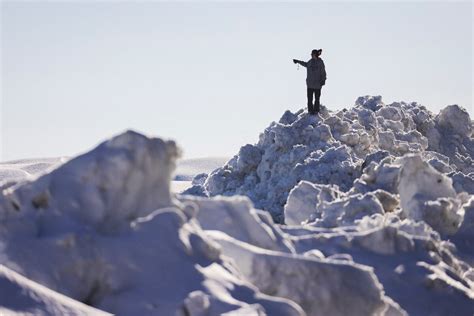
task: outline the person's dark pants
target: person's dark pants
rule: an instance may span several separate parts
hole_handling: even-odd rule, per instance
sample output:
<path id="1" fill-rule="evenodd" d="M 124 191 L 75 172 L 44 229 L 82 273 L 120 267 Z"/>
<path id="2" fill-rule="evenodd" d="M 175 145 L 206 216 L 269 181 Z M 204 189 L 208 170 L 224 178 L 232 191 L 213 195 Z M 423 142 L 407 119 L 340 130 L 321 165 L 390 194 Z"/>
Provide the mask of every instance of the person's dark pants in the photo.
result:
<path id="1" fill-rule="evenodd" d="M 307 88 L 308 109 L 308 111 L 310 114 L 319 113 L 320 109 L 320 102 L 321 88 L 317 89 Z M 313 93 L 315 97 L 314 106 L 313 104 Z"/>

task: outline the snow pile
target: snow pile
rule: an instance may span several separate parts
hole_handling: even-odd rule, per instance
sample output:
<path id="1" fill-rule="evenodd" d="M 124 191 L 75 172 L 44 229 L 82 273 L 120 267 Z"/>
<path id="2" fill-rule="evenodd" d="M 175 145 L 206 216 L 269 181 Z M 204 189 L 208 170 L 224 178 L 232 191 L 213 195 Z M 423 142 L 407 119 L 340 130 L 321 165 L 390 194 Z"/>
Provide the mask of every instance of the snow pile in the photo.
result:
<path id="1" fill-rule="evenodd" d="M 127 132 L 103 143 L 90 152 L 76 158 L 31 182 L 17 184 L 4 190 L 0 198 L 0 239 L 2 246 L 0 263 L 49 288 L 79 301 L 113 313 L 132 315 L 162 314 L 166 315 L 198 313 L 201 309 L 215 315 L 242 309 L 254 312 L 280 310 L 283 315 L 299 315 L 303 312 L 294 302 L 266 296 L 247 281 L 220 255 L 219 247 L 204 234 L 197 221 L 180 209 L 180 203 L 172 198 L 169 189 L 171 176 L 179 151 L 174 142 L 148 138 L 135 132 Z M 5 307 L 15 310 L 5 302 Z"/>
<path id="2" fill-rule="evenodd" d="M 226 198 L 218 197 L 211 199 L 182 196 L 179 200 L 188 205 L 194 205 L 199 211 L 196 216 L 210 238 L 220 244 L 222 252 L 225 256 L 232 258 L 242 274 L 263 293 L 285 298 L 297 303 L 309 315 L 325 314 L 332 315 L 345 315 L 349 312 L 354 315 L 384 314 L 389 311 L 395 315 L 404 315 L 403 310 L 385 294 L 383 288 L 370 267 L 357 264 L 352 261 L 336 261 L 323 256 L 309 255 L 296 251 L 294 241 L 279 227 L 274 224 L 270 216 L 263 212 L 255 209 L 247 198 L 239 197 Z"/>
<path id="3" fill-rule="evenodd" d="M 284 207 L 287 203 L 289 192 L 302 180 L 318 184 L 337 185 L 340 191 L 345 193 L 361 187 L 353 181 L 362 182 L 370 187 L 365 191 L 371 191 L 378 188 L 395 193 L 398 179 L 399 168 L 390 166 L 394 159 L 410 153 L 418 153 L 436 169 L 452 177 L 458 190 L 469 189 L 468 193 L 473 194 L 474 151 L 473 128 L 468 113 L 457 105 L 448 106 L 435 116 L 424 107 L 416 103 L 397 102 L 387 105 L 383 104 L 380 96 L 376 97 L 365 96 L 358 98 L 354 107 L 333 113 L 323 109 L 320 116 L 309 116 L 301 110 L 296 113 L 286 112 L 278 122 L 272 122 L 261 135 L 257 144 L 243 146 L 237 154 L 227 164 L 211 173 L 203 182 L 201 188 L 193 187 L 188 193 L 200 192 L 207 196 L 243 194 L 249 197 L 257 207 L 269 211 L 277 222 L 284 222 Z M 371 161 L 378 164 L 370 165 Z"/>
<path id="4" fill-rule="evenodd" d="M 9 203 L 2 201 L 4 212 L 0 213 L 0 219 L 16 213 L 34 214 L 41 210 L 44 225 L 54 226 L 58 215 L 62 225 L 62 215 L 70 218 L 71 224 L 78 220 L 85 224 L 106 229 L 113 229 L 113 225 L 119 225 L 125 220 L 132 220 L 145 215 L 159 208 L 171 205 L 171 197 L 169 185 L 176 158 L 178 157 L 178 150 L 174 142 L 165 142 L 160 139 L 149 140 L 144 136 L 134 132 L 129 132 L 105 142 L 89 153 L 72 159 L 58 168 L 30 183 L 24 183 L 17 187 L 13 186 L 4 191 Z M 47 229 L 64 229 L 58 225 Z"/>
<path id="5" fill-rule="evenodd" d="M 289 235 L 296 253 L 359 263 L 371 266 L 389 296 L 408 312 L 418 314 L 449 314 L 454 301 L 463 315 L 474 312 L 474 282 L 472 266 L 474 255 L 472 241 L 474 178 L 472 159 L 474 155 L 473 124 L 465 110 L 455 105 L 446 107 L 436 116 L 419 104 L 400 102 L 384 105 L 379 97 L 360 97 L 353 108 L 335 112 L 323 111 L 320 116 L 308 116 L 303 110 L 296 113 L 286 112 L 278 122 L 272 122 L 261 135 L 258 144 L 244 146 L 227 164 L 213 172 L 187 193 L 198 192 L 204 196 L 245 194 L 257 207 L 268 211 L 276 221 L 294 226 L 282 226 L 284 233 Z M 420 303 L 416 304 L 412 298 L 421 295 Z M 237 260 L 245 255 L 234 253 Z M 436 295 L 437 303 L 432 302 Z"/>
<path id="6" fill-rule="evenodd" d="M 304 231 L 289 228 L 284 231 L 291 234 L 297 252 L 311 254 L 317 249 L 319 253 L 334 260 L 346 261 L 369 265 L 374 268 L 374 272 L 384 287 L 386 294 L 396 302 L 411 315 L 444 315 L 452 313 L 454 307 L 457 315 L 471 315 L 474 311 L 474 282 L 472 266 L 456 257 L 454 253 L 454 247 L 449 242 L 441 240 L 436 232 L 422 222 L 415 223 L 411 220 L 401 220 L 393 214 L 386 216 L 377 215 L 372 217 L 365 217 L 357 226 L 344 230 L 333 229 L 325 232 L 315 231 L 309 227 Z"/>
<path id="7" fill-rule="evenodd" d="M 0 313 L 89 314 L 105 312 L 123 315 L 441 315 L 470 315 L 474 314 L 474 208 L 472 159 L 473 143 L 473 125 L 467 113 L 457 106 L 448 106 L 437 117 L 416 103 L 383 104 L 380 97 L 360 97 L 353 108 L 334 113 L 324 110 L 320 117 L 288 112 L 267 128 L 256 145 L 246 145 L 224 166 L 208 174 L 198 174 L 188 192 L 199 196 L 171 194 L 170 184 L 180 151 L 174 142 L 127 132 L 104 142 L 96 148 L 38 176 L 3 186 L 0 197 L 0 293 L 8 293 L 6 299 L 0 294 Z M 206 197 L 201 195 L 240 195 Z"/>

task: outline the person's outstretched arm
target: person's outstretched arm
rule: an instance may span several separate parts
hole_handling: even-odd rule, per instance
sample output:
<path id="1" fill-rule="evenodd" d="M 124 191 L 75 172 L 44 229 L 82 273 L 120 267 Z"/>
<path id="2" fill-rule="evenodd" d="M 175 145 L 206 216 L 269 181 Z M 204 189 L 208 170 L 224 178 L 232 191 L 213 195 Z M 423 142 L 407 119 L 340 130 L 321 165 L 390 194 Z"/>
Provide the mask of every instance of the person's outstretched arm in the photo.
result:
<path id="1" fill-rule="evenodd" d="M 296 65 L 297 63 L 299 64 L 303 66 L 303 67 L 307 67 L 307 62 L 301 61 L 302 60 L 293 59 L 293 61 Z"/>

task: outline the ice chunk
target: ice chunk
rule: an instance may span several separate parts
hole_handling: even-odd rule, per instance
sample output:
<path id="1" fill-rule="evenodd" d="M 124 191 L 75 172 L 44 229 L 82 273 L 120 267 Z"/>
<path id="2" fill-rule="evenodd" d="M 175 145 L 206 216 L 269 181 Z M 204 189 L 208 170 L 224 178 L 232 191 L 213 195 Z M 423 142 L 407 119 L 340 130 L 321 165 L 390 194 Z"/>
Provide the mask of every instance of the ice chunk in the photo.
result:
<path id="1" fill-rule="evenodd" d="M 422 221 L 418 222 L 409 219 L 400 220 L 397 215 L 391 213 L 384 215 L 377 214 L 370 217 L 366 216 L 358 223 L 356 231 L 344 230 L 337 228 L 326 231 L 314 231 L 310 234 L 296 235 L 292 238 L 297 253 L 303 253 L 317 249 L 326 257 L 330 258 L 334 256 L 338 257 L 343 254 L 352 258 L 354 262 L 369 265 L 374 268 L 374 272 L 384 286 L 385 294 L 394 300 L 411 315 L 423 314 L 438 315 L 449 314 L 455 301 L 457 314 L 468 315 L 474 313 L 474 288 L 472 280 L 467 277 L 473 274 L 473 268 L 455 256 L 449 243 L 440 240 L 440 236 Z M 295 230 L 284 230 L 290 234 Z M 464 235 L 460 240 L 467 240 Z"/>
<path id="2" fill-rule="evenodd" d="M 467 111 L 463 108 L 457 105 L 450 105 L 441 110 L 437 117 L 437 121 L 440 127 L 446 129 L 451 130 L 453 133 L 468 136 L 470 136 L 472 132 L 472 123 L 469 115 Z"/>
<path id="3" fill-rule="evenodd" d="M 370 110 L 374 111 L 374 112 L 378 110 L 384 106 L 384 104 L 382 101 L 382 97 L 380 96 L 361 96 L 356 100 L 355 105 L 357 106 L 361 106 Z"/>
<path id="4" fill-rule="evenodd" d="M 429 224 L 435 229 L 443 234 L 454 234 L 462 222 L 464 210 L 462 209 L 460 200 L 456 199 L 456 193 L 452 185 L 452 181 L 450 178 L 436 170 L 426 162 L 422 160 L 420 155 L 410 155 L 403 158 L 402 167 L 400 175 L 399 189 L 401 205 L 404 213 L 407 217 L 417 220 L 423 220 Z"/>
<path id="5" fill-rule="evenodd" d="M 195 203 L 198 210 L 196 217 L 203 229 L 208 230 L 213 230 L 224 231 L 231 236 L 235 238 L 260 247 L 265 249 L 276 250 L 290 253 L 294 251 L 292 245 L 282 236 L 282 232 L 272 222 L 268 223 L 262 220 L 249 199 L 245 197 L 236 197 L 232 198 L 218 197 L 210 199 L 193 198 L 184 196 L 180 198 L 184 203 Z"/>
<path id="6" fill-rule="evenodd" d="M 336 186 L 314 184 L 307 181 L 302 181 L 291 190 L 284 210 L 285 218 L 285 224 L 290 225 L 298 225 L 305 221 L 311 219 L 311 217 L 315 218 L 317 212 L 316 209 L 318 204 L 323 201 L 331 201 L 337 198 L 340 193 Z"/>

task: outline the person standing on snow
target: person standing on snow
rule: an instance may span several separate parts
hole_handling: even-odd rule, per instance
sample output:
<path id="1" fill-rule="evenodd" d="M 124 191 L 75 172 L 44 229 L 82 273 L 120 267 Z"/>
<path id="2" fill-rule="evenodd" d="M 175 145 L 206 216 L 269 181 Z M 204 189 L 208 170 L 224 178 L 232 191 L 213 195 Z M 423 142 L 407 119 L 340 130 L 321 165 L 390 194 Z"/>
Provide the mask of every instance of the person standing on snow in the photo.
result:
<path id="1" fill-rule="evenodd" d="M 314 49 L 311 53 L 311 59 L 306 62 L 295 59 L 293 59 L 294 64 L 299 64 L 307 68 L 307 76 L 306 81 L 307 89 L 308 111 L 311 114 L 315 114 L 319 113 L 320 109 L 320 101 L 321 89 L 324 84 L 325 86 L 326 79 L 326 75 L 325 66 L 323 60 L 318 57 L 322 54 L 322 49 Z M 315 101 L 313 106 L 313 93 L 315 97 Z"/>

